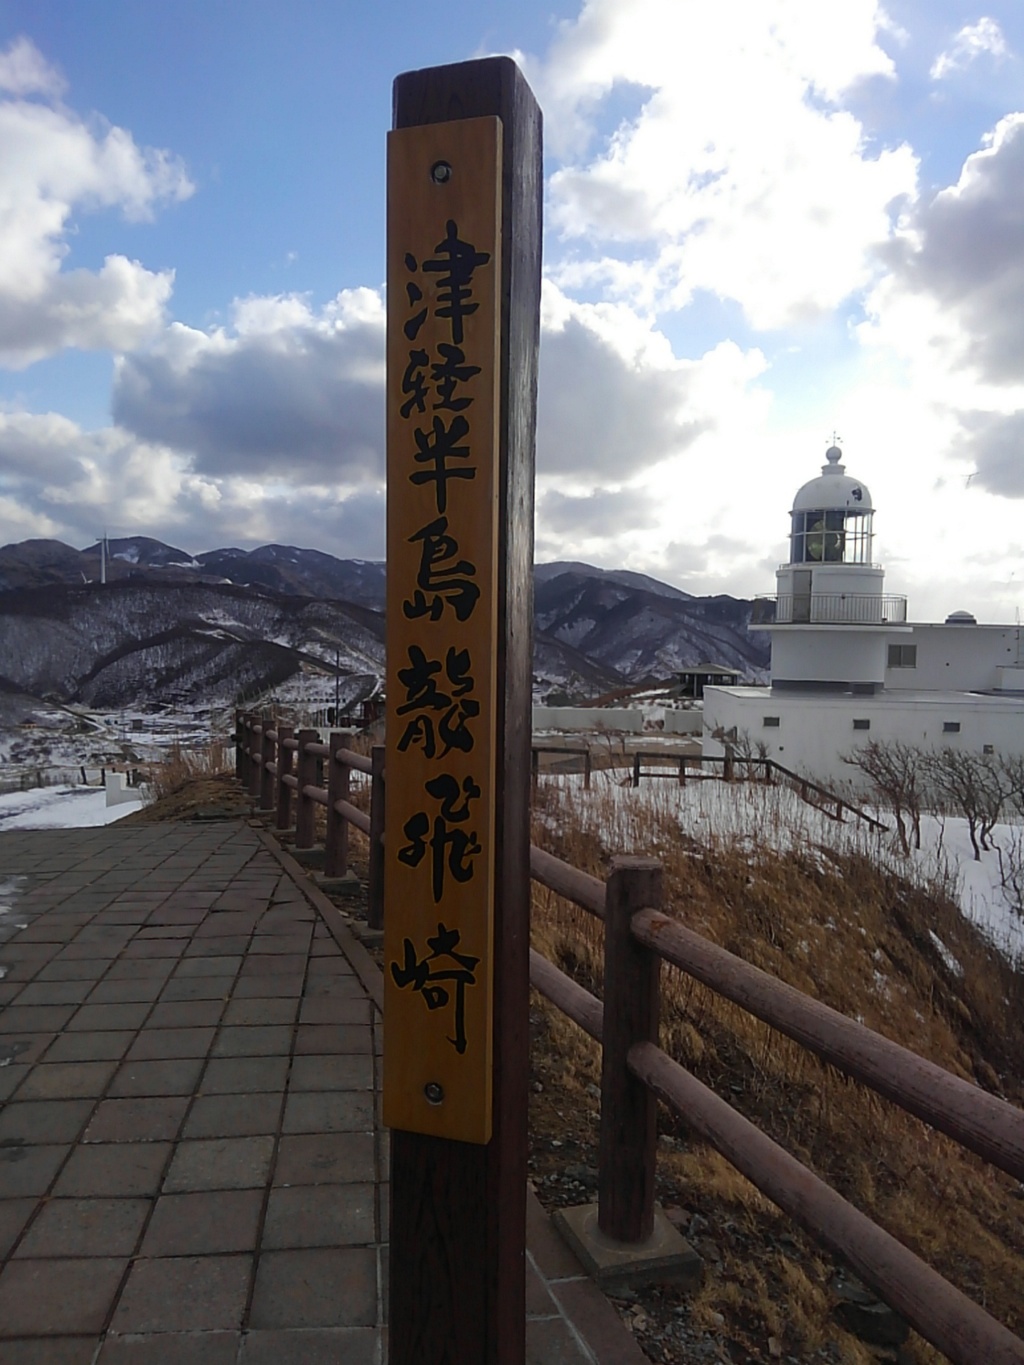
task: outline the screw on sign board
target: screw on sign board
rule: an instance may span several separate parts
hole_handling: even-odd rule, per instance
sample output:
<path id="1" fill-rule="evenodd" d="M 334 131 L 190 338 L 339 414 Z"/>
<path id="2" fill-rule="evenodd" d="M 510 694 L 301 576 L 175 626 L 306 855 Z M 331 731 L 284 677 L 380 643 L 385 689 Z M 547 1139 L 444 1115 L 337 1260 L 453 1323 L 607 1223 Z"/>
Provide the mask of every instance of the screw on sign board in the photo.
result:
<path id="1" fill-rule="evenodd" d="M 492 1107 L 492 1016 L 497 714 L 498 399 L 501 279 L 501 120 L 488 116 L 398 129 L 388 139 L 388 578 L 384 1121 L 392 1128 L 483 1145 L 490 1140 Z"/>

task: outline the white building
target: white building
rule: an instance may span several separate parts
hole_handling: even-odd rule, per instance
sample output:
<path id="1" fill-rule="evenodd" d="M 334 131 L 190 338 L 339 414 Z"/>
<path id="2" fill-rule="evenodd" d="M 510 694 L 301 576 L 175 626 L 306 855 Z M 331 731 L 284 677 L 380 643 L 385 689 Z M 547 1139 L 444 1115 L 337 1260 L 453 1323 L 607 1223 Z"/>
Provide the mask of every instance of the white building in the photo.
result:
<path id="1" fill-rule="evenodd" d="M 872 562 L 874 508 L 866 486 L 846 473 L 838 447 L 831 446 L 821 475 L 800 488 L 793 503 L 789 562 L 778 567 L 776 597 L 764 599 L 759 628 L 771 632 L 771 687 L 705 687 L 703 751 L 721 755 L 728 740 L 776 758 L 785 766 L 826 784 L 853 780 L 857 774 L 841 757 L 866 740 L 895 740 L 927 748 L 955 745 L 978 752 L 1024 755 L 1024 650 L 1021 627 L 978 625 L 969 612 L 955 612 L 942 624 L 907 623 L 906 598 L 884 593 L 884 568 Z"/>

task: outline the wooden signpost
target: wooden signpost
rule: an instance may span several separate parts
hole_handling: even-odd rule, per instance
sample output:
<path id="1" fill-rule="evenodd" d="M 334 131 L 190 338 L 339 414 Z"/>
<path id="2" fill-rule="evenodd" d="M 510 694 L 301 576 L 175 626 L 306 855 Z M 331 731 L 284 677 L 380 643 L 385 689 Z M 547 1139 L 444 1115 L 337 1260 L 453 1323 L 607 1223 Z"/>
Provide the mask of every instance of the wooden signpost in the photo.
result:
<path id="1" fill-rule="evenodd" d="M 541 131 L 539 110 L 517 66 L 505 57 L 404 74 L 395 83 L 394 126 L 388 145 L 388 592 L 385 889 L 384 1122 L 392 1128 L 389 1357 L 393 1365 L 522 1365 L 525 1350 L 524 1253 L 528 1003 L 530 722 L 532 651 L 533 470 L 540 279 Z"/>

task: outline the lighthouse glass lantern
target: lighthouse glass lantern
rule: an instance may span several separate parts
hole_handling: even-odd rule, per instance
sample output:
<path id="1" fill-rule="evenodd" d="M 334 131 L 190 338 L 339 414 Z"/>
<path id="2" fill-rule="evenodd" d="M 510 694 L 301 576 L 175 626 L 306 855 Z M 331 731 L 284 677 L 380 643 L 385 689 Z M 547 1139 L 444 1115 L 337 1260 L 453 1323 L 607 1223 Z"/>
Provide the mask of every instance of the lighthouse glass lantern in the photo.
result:
<path id="1" fill-rule="evenodd" d="M 794 565 L 836 564 L 869 565 L 872 561 L 872 526 L 873 514 L 867 490 L 855 480 L 844 476 L 839 447 L 833 446 L 826 453 L 827 462 L 821 477 L 812 481 L 800 490 L 792 511 L 791 548 L 790 563 Z"/>

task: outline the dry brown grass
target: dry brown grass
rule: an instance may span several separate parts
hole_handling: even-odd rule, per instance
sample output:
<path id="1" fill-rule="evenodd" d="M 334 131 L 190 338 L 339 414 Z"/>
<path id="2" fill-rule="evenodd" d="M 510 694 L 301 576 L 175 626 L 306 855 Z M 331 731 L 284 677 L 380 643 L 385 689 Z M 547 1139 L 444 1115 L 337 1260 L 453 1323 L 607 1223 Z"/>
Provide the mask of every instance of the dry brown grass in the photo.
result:
<path id="1" fill-rule="evenodd" d="M 756 841 L 684 833 L 668 799 L 613 803 L 606 792 L 540 784 L 533 840 L 584 869 L 603 876 L 612 852 L 652 851 L 664 861 L 667 910 L 727 949 L 951 1070 L 1020 1104 L 1024 1098 L 1024 974 L 1013 970 L 945 896 L 905 880 L 866 844 L 834 848 L 805 844 L 777 854 L 778 831 L 765 830 Z M 1021 1192 L 1011 1180 L 678 971 L 663 969 L 662 1047 L 1013 1330 L 1024 1333 L 1020 1288 L 1024 1241 Z M 748 1351 L 765 1351 L 770 1336 L 800 1360 L 830 1341 L 833 1359 L 859 1364 L 875 1358 L 829 1318 L 832 1259 L 794 1231 L 785 1218 L 717 1154 L 689 1137 L 684 1124 L 665 1111 L 660 1122 L 669 1141 L 658 1155 L 663 1195 L 707 1219 L 713 1244 L 699 1248 L 718 1257 L 691 1309 L 691 1323 L 711 1323 L 722 1314 L 731 1340 Z M 544 1054 L 534 1059 L 545 1091 L 534 1103 L 534 1126 L 556 1123 L 546 1096 L 557 1093 L 561 1113 L 575 1116 L 581 1134 L 596 1127 L 596 1102 L 586 1088 L 599 1082 L 599 1049 L 535 994 L 536 1031 Z M 602 968 L 602 925 L 542 888 L 534 887 L 533 945 L 599 996 Z M 942 1358 L 913 1336 L 906 1357 L 920 1365 Z M 963 968 L 959 975 L 947 968 L 928 931 L 939 937 Z"/>

